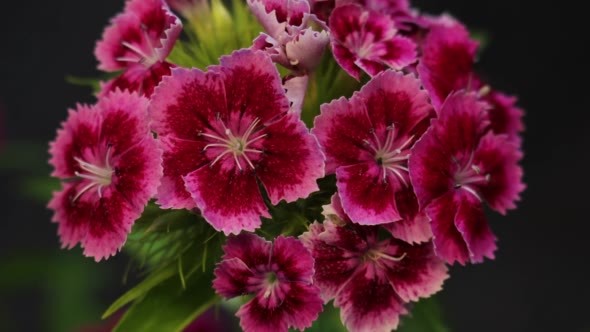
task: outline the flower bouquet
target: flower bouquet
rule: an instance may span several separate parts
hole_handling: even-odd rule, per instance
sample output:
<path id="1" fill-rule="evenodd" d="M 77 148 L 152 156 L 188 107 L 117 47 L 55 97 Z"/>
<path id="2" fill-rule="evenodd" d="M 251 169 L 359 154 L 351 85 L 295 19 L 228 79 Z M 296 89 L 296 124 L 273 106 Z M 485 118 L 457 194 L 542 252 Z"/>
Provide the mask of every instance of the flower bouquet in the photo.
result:
<path id="1" fill-rule="evenodd" d="M 486 222 L 484 206 L 503 214 L 515 207 L 522 189 L 521 148 L 522 110 L 516 106 L 516 99 L 490 87 L 473 69 L 479 46 L 462 24 L 450 15 L 428 16 L 411 7 L 406 0 L 234 0 L 229 3 L 218 0 L 129 0 L 106 28 L 94 51 L 101 70 L 107 73 L 96 86 L 97 103 L 72 108 L 50 146 L 52 173 L 62 184 L 49 203 L 63 248 L 82 246 L 84 255 L 102 261 L 123 250 L 130 255 L 135 270 L 141 270 L 144 279 L 113 303 L 103 316 L 125 309 L 115 331 L 180 331 L 213 305 L 233 309 L 243 331 L 281 331 L 312 328 L 336 330 L 326 319 L 335 317 L 349 331 L 389 331 L 405 324 L 399 320 L 427 298 L 441 290 L 449 275 L 447 265 L 478 263 L 494 258 L 496 238 Z"/>

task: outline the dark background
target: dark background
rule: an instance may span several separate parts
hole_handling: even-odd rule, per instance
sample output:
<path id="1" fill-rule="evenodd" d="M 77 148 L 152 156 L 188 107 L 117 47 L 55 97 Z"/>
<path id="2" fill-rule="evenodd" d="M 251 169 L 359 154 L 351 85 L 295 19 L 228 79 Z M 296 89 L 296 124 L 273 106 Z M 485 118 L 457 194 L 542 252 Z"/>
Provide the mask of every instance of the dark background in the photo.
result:
<path id="1" fill-rule="evenodd" d="M 499 249 L 496 260 L 473 266 L 453 268 L 452 275 L 440 297 L 447 322 L 456 331 L 590 331 L 589 309 L 590 287 L 588 235 L 589 159 L 590 128 L 588 124 L 588 68 L 589 54 L 584 50 L 590 43 L 585 13 L 578 1 L 532 2 L 508 0 L 480 1 L 466 0 L 444 1 L 414 1 L 415 6 L 431 13 L 449 12 L 463 21 L 471 28 L 488 32 L 489 44 L 480 59 L 479 68 L 491 81 L 494 87 L 520 96 L 520 105 L 526 109 L 525 159 L 523 163 L 528 186 L 518 210 L 505 217 L 492 215 L 491 224 L 499 239 Z M 100 265 L 81 257 L 79 249 L 68 252 L 60 250 L 55 225 L 50 223 L 50 214 L 34 195 L 23 190 L 23 184 L 43 177 L 49 170 L 47 166 L 46 142 L 53 139 L 60 121 L 65 120 L 67 108 L 78 102 L 93 102 L 89 89 L 66 84 L 65 75 L 96 76 L 93 47 L 108 19 L 122 8 L 122 1 L 61 0 L 57 1 L 4 1 L 0 10 L 0 156 L 4 163 L 0 170 L 0 331 L 66 331 L 83 322 L 97 321 L 102 310 L 124 289 L 120 281 L 127 259 L 121 255 Z"/>

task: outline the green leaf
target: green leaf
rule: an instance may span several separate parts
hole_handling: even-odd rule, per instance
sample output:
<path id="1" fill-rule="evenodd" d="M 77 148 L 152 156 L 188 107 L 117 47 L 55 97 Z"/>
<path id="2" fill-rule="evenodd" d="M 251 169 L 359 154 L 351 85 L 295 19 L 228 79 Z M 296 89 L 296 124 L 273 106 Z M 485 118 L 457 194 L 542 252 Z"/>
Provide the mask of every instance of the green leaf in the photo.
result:
<path id="1" fill-rule="evenodd" d="M 176 274 L 176 270 L 175 267 L 170 265 L 160 270 L 153 272 L 145 279 L 133 288 L 128 291 L 114 302 L 105 312 L 101 318 L 104 319 L 110 316 L 124 306 L 145 295 L 152 289 Z"/>
<path id="2" fill-rule="evenodd" d="M 128 331 L 156 332 L 165 331 L 180 331 L 197 317 L 218 301 L 218 299 L 211 286 L 211 273 L 197 275 L 187 281 L 186 289 L 183 288 L 180 282 L 176 279 L 170 279 L 154 288 L 140 301 L 133 304 L 125 314 L 117 326 L 113 331 L 117 332 Z"/>
<path id="3" fill-rule="evenodd" d="M 398 332 L 449 332 L 450 330 L 444 323 L 442 312 L 439 304 L 435 298 L 431 297 L 431 298 L 421 300 L 410 309 L 410 314 L 402 319 Z"/>
<path id="4" fill-rule="evenodd" d="M 334 308 L 332 302 L 328 303 L 330 304 L 325 305 L 323 310 L 317 320 L 313 323 L 312 327 L 306 330 L 306 332 L 321 332 L 325 331 L 336 332 L 346 332 L 347 330 L 343 325 L 340 318 L 340 313 L 339 309 Z"/>

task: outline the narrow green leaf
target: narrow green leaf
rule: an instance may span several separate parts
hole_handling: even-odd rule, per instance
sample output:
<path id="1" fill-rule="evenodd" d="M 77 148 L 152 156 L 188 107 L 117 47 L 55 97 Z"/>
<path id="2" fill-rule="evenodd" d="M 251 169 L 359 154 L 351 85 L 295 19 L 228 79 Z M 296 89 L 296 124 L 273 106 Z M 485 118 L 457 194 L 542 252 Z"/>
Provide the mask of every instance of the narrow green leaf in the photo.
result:
<path id="1" fill-rule="evenodd" d="M 147 293 L 152 289 L 176 274 L 176 270 L 174 266 L 168 266 L 160 270 L 154 272 L 136 286 L 128 291 L 115 301 L 105 312 L 102 317 L 103 320 L 108 317 L 127 304 L 139 298 Z"/>
<path id="2" fill-rule="evenodd" d="M 444 323 L 442 312 L 440 306 L 435 298 L 431 297 L 431 298 L 421 300 L 410 309 L 410 314 L 402 319 L 398 332 L 450 332 L 449 328 Z"/>
<path id="3" fill-rule="evenodd" d="M 141 300 L 132 305 L 115 328 L 113 332 L 134 331 L 151 332 L 172 331 L 180 331 L 219 300 L 210 285 L 211 279 L 211 274 L 200 274 L 188 280 L 185 291 L 175 278 L 170 279 L 154 288 Z"/>

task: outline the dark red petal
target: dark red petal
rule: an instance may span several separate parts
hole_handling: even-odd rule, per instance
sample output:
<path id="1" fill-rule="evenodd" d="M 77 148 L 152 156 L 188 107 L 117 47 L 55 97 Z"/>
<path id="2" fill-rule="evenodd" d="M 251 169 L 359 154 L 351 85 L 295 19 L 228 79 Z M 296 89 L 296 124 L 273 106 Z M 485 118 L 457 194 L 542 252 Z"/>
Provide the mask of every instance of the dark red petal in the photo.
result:
<path id="1" fill-rule="evenodd" d="M 201 140 L 199 134 L 213 122 L 219 116 L 227 114 L 225 93 L 223 83 L 218 74 L 212 73 L 205 73 L 197 69 L 183 69 L 179 68 L 173 70 L 172 75 L 164 78 L 152 97 L 149 110 L 152 118 L 152 128 L 159 136 L 173 136 L 177 138 L 196 141 Z"/>
<path id="2" fill-rule="evenodd" d="M 63 191 L 55 194 L 48 206 L 56 212 L 52 220 L 59 223 L 58 231 L 63 247 L 71 248 L 79 242 L 84 249 L 84 256 L 93 257 L 97 261 L 107 258 L 117 253 L 124 244 L 134 221 L 140 216 L 141 210 L 129 204 L 125 198 L 115 190 L 104 190 L 102 199 L 92 195 L 83 195 L 74 202 L 73 199 L 81 188 L 82 184 L 77 185 L 71 184 L 66 185 Z"/>
<path id="3" fill-rule="evenodd" d="M 190 194 L 186 189 L 183 177 L 188 174 L 204 165 L 206 159 L 202 151 L 206 143 L 179 139 L 168 136 L 164 136 L 159 139 L 163 152 L 163 178 L 157 194 L 158 204 L 163 208 L 178 208 L 192 209 L 197 206 Z"/>
<path id="4" fill-rule="evenodd" d="M 386 224 L 384 226 L 395 238 L 400 239 L 408 243 L 420 243 L 429 241 L 432 237 L 432 231 L 430 225 L 430 220 L 424 212 L 419 210 L 418 202 L 412 187 L 405 187 L 404 189 L 397 192 L 395 197 L 398 210 L 403 219 L 392 223 Z"/>
<path id="5" fill-rule="evenodd" d="M 284 115 L 289 109 L 289 104 L 277 70 L 268 55 L 261 51 L 254 51 L 245 49 L 233 53 L 220 59 L 221 66 L 210 67 L 211 70 L 223 73 L 227 102 L 227 108 L 230 113 L 242 115 L 246 113 L 255 118 L 259 119 L 261 123 L 266 125 Z"/>
<path id="6" fill-rule="evenodd" d="M 371 138 L 371 124 L 364 105 L 358 99 L 353 99 L 349 101 L 344 98 L 340 98 L 329 103 L 321 105 L 321 114 L 315 118 L 312 133 L 317 137 L 326 156 L 326 173 L 333 174 L 338 166 L 344 166 L 356 164 L 360 162 L 374 160 L 373 155 L 363 142 Z"/>
<path id="7" fill-rule="evenodd" d="M 277 204 L 282 200 L 289 202 L 306 197 L 313 192 L 319 189 L 316 181 L 324 175 L 324 157 L 315 138 L 310 134 L 304 124 L 296 113 L 290 113 L 279 120 L 266 127 L 264 131 L 267 136 L 263 143 L 263 154 L 256 167 L 256 174 L 264 186 L 272 204 Z"/>
<path id="8" fill-rule="evenodd" d="M 378 271 L 371 265 L 365 264 L 342 289 L 335 300 L 334 305 L 341 308 L 341 317 L 346 327 L 351 331 L 389 331 L 396 328 L 399 322 L 399 317 L 407 313 L 403 300 L 398 296 L 385 276 Z"/>
<path id="9" fill-rule="evenodd" d="M 236 236 L 229 236 L 227 241 L 223 248 L 224 252 L 223 259 L 225 260 L 237 258 L 244 262 L 249 268 L 268 267 L 270 260 L 272 243 L 252 233 L 243 232 Z"/>
<path id="10" fill-rule="evenodd" d="M 332 42 L 331 46 L 334 57 L 339 65 L 351 76 L 359 81 L 362 73 L 361 68 L 357 64 L 357 59 L 356 55 L 352 53 L 349 49 L 341 45 Z"/>
<path id="11" fill-rule="evenodd" d="M 353 222 L 363 225 L 373 225 L 393 222 L 402 219 L 396 206 L 395 193 L 403 184 L 396 179 L 393 175 L 389 175 L 384 182 L 382 169 L 374 162 L 364 162 L 366 163 L 343 167 L 339 167 L 336 171 L 338 193 L 341 199 L 344 210 Z"/>
<path id="12" fill-rule="evenodd" d="M 494 91 L 487 95 L 485 99 L 492 107 L 487 111 L 492 129 L 495 134 L 507 134 L 510 140 L 519 144 L 521 140 L 520 134 L 524 129 L 524 125 L 523 121 L 524 111 L 516 105 L 517 100 L 516 97 L 506 95 L 498 91 Z"/>
<path id="13" fill-rule="evenodd" d="M 429 92 L 434 107 L 438 111 L 448 95 L 455 91 L 468 88 L 472 77 L 472 73 L 473 65 L 478 44 L 470 39 L 468 30 L 456 21 L 453 25 L 445 24 L 439 24 L 433 25 L 424 42 L 422 51 L 423 55 L 418 66 L 418 72 L 425 87 Z"/>
<path id="14" fill-rule="evenodd" d="M 321 290 L 322 299 L 327 302 L 335 297 L 340 289 L 350 278 L 361 262 L 360 255 L 354 252 L 351 252 L 337 246 L 326 243 L 321 235 L 324 231 L 323 224 L 315 223 L 310 226 L 310 230 L 301 236 L 302 240 L 306 246 L 311 252 L 315 262 L 314 282 Z"/>
<path id="15" fill-rule="evenodd" d="M 494 259 L 494 253 L 496 249 L 496 238 L 490 229 L 482 207 L 482 203 L 474 196 L 466 192 L 461 192 L 456 199 L 460 201 L 454 223 L 458 231 L 461 233 L 469 251 L 471 263 L 482 263 L 485 257 Z"/>
<path id="16" fill-rule="evenodd" d="M 433 122 L 432 126 L 414 146 L 409 161 L 410 177 L 421 207 L 423 208 L 433 200 L 453 188 L 454 184 L 454 173 L 458 167 L 464 167 L 472 157 L 475 150 L 488 125 L 486 118 L 486 104 L 479 101 L 477 95 L 473 93 L 458 92 L 448 97 L 440 112 L 440 118 Z"/>
<path id="17" fill-rule="evenodd" d="M 467 263 L 470 259 L 469 251 L 466 243 L 462 235 L 457 228 L 455 224 L 455 220 L 460 203 L 455 201 L 455 192 L 450 192 L 434 200 L 426 207 L 425 211 L 431 219 L 433 238 L 436 254 L 445 261 L 450 264 L 457 262 L 463 265 Z"/>
<path id="18" fill-rule="evenodd" d="M 522 153 L 518 148 L 515 142 L 511 141 L 506 135 L 494 135 L 490 131 L 481 141 L 474 158 L 474 163 L 480 166 L 483 173 L 489 175 L 489 182 L 479 185 L 478 187 L 487 203 L 495 210 L 503 214 L 507 213 L 507 210 L 516 208 L 516 203 L 520 198 L 520 193 L 526 188 L 522 181 L 523 171 L 518 163 L 522 157 Z"/>
<path id="19" fill-rule="evenodd" d="M 54 168 L 52 176 L 64 179 L 73 177 L 79 169 L 79 165 L 73 158 L 83 156 L 85 151 L 93 149 L 97 146 L 99 141 L 100 125 L 99 115 L 94 107 L 83 105 L 78 105 L 76 110 L 69 110 L 68 115 L 68 119 L 61 124 L 62 128 L 58 130 L 56 139 L 50 143 L 49 153 L 51 156 L 49 162 Z"/>
<path id="20" fill-rule="evenodd" d="M 365 104 L 367 112 L 371 120 L 373 128 L 379 132 L 383 131 L 388 126 L 394 125 L 397 137 L 421 136 L 426 128 L 424 125 L 418 126 L 434 116 L 434 112 L 428 101 L 428 95 L 420 86 L 420 81 L 410 74 L 406 75 L 390 70 L 383 73 L 375 77 L 361 89 L 357 96 L 363 100 Z"/>
<path id="21" fill-rule="evenodd" d="M 426 298 L 441 290 L 444 280 L 448 278 L 447 269 L 443 261 L 438 258 L 435 254 L 432 243 L 428 243 L 417 245 L 409 245 L 397 240 L 391 239 L 391 246 L 394 252 L 386 252 L 394 257 L 400 257 L 404 255 L 400 262 L 396 262 L 386 269 L 388 277 L 397 294 L 405 301 L 417 301 L 421 298 Z"/>
<path id="22" fill-rule="evenodd" d="M 302 331 L 306 328 L 310 327 L 312 323 L 318 316 L 323 307 L 322 302 L 319 296 L 319 289 L 314 286 L 296 282 L 290 282 L 283 286 L 286 290 L 283 301 L 276 307 L 269 307 L 265 304 L 266 300 L 263 295 L 259 294 L 239 309 L 236 315 L 240 318 L 240 325 L 244 331 L 248 332 L 252 331 L 259 332 L 287 332 L 289 327 L 298 329 Z"/>
<path id="23" fill-rule="evenodd" d="M 272 253 L 272 265 L 277 264 L 277 270 L 280 275 L 291 281 L 295 281 L 307 283 L 312 283 L 312 277 L 314 273 L 314 260 L 309 252 L 305 247 L 302 242 L 295 238 L 279 236 L 274 242 Z"/>
<path id="24" fill-rule="evenodd" d="M 224 260 L 218 264 L 214 272 L 215 278 L 213 281 L 213 287 L 218 294 L 226 298 L 231 298 L 242 295 L 247 294 L 249 290 L 249 281 L 253 274 L 249 267 L 241 260 L 238 258 L 231 258 Z"/>
<path id="25" fill-rule="evenodd" d="M 139 64 L 131 65 L 119 76 L 109 81 L 102 86 L 99 96 L 103 96 L 109 92 L 118 90 L 136 92 L 149 97 L 153 94 L 155 88 L 161 81 L 164 76 L 169 76 L 172 70 L 175 66 L 167 62 L 158 62 L 149 67 Z"/>
<path id="26" fill-rule="evenodd" d="M 260 217 L 270 217 L 259 190 L 255 175 L 249 171 L 240 171 L 223 168 L 220 163 L 213 166 L 204 166 L 184 177 L 186 188 L 191 194 L 203 216 L 216 230 L 222 231 L 227 235 L 232 233 L 237 235 L 241 230 L 252 231 L 261 225 Z"/>

